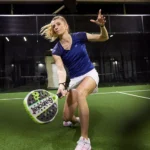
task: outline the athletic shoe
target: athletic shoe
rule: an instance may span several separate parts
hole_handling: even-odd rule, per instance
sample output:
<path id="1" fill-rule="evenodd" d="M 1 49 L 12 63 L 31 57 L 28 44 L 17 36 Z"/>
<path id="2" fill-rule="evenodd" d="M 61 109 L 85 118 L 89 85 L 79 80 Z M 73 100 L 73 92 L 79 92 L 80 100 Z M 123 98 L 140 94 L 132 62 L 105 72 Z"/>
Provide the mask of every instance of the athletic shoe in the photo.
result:
<path id="1" fill-rule="evenodd" d="M 91 145 L 89 137 L 88 139 L 86 139 L 81 136 L 78 142 L 77 141 L 77 145 L 75 149 L 76 150 L 91 150 Z"/>
<path id="2" fill-rule="evenodd" d="M 63 121 L 63 126 L 66 127 L 72 127 L 78 125 L 76 124 L 80 124 L 80 118 L 78 117 L 76 117 L 77 121 L 74 125 L 71 121 Z"/>
<path id="3" fill-rule="evenodd" d="M 74 124 L 70 121 L 63 121 L 63 126 L 66 127 L 70 127 Z"/>

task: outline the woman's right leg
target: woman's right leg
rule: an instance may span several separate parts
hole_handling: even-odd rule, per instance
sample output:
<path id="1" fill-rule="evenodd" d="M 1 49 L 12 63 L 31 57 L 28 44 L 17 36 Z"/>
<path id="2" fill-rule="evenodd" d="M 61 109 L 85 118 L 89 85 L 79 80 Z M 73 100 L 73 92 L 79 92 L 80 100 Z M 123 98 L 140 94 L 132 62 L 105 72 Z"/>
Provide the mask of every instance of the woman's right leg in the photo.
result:
<path id="1" fill-rule="evenodd" d="M 78 105 L 77 100 L 77 93 L 76 89 L 73 89 L 69 91 L 65 101 L 63 115 L 63 120 L 66 121 L 70 121 L 74 123 L 78 122 L 78 121 L 75 116 L 74 114 Z"/>

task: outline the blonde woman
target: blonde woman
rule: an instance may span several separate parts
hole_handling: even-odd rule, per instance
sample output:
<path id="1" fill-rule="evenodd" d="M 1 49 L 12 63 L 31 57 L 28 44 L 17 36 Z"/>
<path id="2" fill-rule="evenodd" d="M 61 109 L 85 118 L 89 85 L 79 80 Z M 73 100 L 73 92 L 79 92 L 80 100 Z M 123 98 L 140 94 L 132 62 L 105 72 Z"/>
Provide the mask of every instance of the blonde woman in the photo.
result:
<path id="1" fill-rule="evenodd" d="M 105 17 L 101 14 L 101 10 L 99 10 L 97 20 L 89 20 L 96 24 L 100 27 L 100 34 L 92 34 L 84 32 L 78 32 L 70 34 L 69 31 L 69 27 L 67 22 L 65 18 L 61 16 L 56 16 L 52 19 L 51 23 L 41 28 L 41 33 L 44 37 L 52 42 L 53 41 L 58 38 L 59 40 L 54 47 L 52 51 L 52 54 L 56 64 L 57 68 L 58 75 L 59 85 L 57 93 L 61 93 L 62 94 L 61 98 L 66 96 L 64 107 L 63 118 L 64 122 L 64 126 L 70 125 L 72 123 L 80 122 L 81 128 L 81 136 L 78 141 L 75 150 L 91 150 L 91 145 L 90 140 L 88 136 L 89 120 L 89 111 L 88 104 L 86 99 L 89 94 L 95 91 L 97 92 L 99 79 L 98 74 L 88 56 L 85 44 L 85 42 L 90 41 L 97 42 L 101 42 L 105 41 L 109 39 L 108 33 L 105 27 L 106 22 Z M 66 91 L 65 87 L 66 81 L 66 74 L 65 67 L 67 68 L 70 76 L 69 91 Z M 75 117 L 74 113 L 77 107 L 79 111 L 79 117 Z"/>

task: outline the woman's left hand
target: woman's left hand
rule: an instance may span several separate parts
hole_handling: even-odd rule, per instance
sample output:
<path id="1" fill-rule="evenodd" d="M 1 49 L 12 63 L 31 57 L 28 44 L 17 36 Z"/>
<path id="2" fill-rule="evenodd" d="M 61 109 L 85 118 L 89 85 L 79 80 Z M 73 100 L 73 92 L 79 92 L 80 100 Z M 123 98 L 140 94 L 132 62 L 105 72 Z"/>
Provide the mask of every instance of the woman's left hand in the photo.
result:
<path id="1" fill-rule="evenodd" d="M 91 19 L 90 21 L 94 23 L 95 23 L 100 26 L 104 26 L 106 22 L 106 21 L 105 17 L 101 14 L 101 10 L 100 8 L 98 15 L 97 20 L 95 20 Z"/>

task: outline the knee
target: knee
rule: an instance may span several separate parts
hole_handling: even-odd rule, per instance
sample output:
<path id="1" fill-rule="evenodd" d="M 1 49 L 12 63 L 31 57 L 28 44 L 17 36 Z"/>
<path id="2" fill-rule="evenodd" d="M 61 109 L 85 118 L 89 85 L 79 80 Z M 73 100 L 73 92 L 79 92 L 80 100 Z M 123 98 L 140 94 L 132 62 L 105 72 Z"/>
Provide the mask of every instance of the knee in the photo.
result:
<path id="1" fill-rule="evenodd" d="M 77 94 L 78 98 L 83 99 L 81 98 L 86 98 L 87 97 L 87 93 L 83 90 L 77 90 Z"/>

